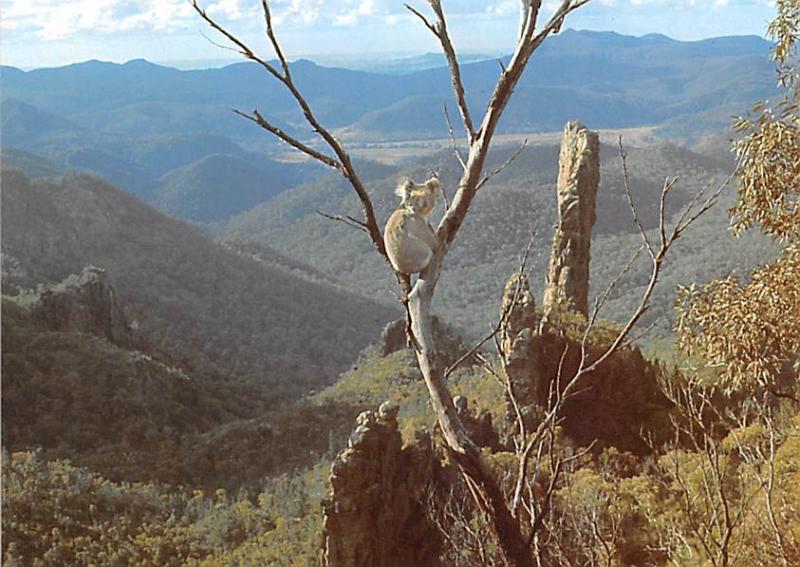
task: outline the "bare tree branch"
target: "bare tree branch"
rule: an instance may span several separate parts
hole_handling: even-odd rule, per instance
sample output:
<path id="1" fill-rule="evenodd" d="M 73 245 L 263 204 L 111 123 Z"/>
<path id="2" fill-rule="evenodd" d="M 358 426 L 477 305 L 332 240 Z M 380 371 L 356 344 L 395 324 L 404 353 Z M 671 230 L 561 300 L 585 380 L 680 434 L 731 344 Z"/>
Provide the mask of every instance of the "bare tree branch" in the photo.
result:
<path id="1" fill-rule="evenodd" d="M 482 187 L 493 177 L 501 172 L 513 162 L 520 154 L 527 145 L 529 139 L 525 138 L 520 146 L 509 157 L 505 162 L 489 173 L 485 175 L 477 185 L 476 190 L 480 189 Z"/>
<path id="2" fill-rule="evenodd" d="M 341 222 L 347 225 L 362 231 L 368 232 L 366 225 L 362 222 L 348 215 L 338 215 L 332 214 L 317 210 L 316 213 L 321 216 L 330 220 Z"/>
<path id="3" fill-rule="evenodd" d="M 684 231 L 700 217 L 717 203 L 720 195 L 728 186 L 735 176 L 737 172 L 733 172 L 730 176 L 723 181 L 717 188 L 703 203 L 693 214 L 690 214 L 694 206 L 702 195 L 703 191 L 699 192 L 696 196 L 685 209 L 670 236 L 670 241 L 674 241 L 680 237 Z"/>
<path id="4" fill-rule="evenodd" d="M 262 119 L 263 124 L 258 122 L 257 116 L 246 116 L 294 147 L 327 165 L 336 168 L 349 182 L 360 200 L 364 216 L 364 224 L 376 250 L 388 261 L 381 231 L 377 222 L 373 205 L 368 193 L 353 166 L 351 157 L 332 133 L 320 124 L 307 101 L 293 82 L 289 66 L 273 30 L 271 14 L 267 0 L 262 0 L 262 6 L 268 38 L 279 60 L 282 72 L 265 60 L 256 55 L 246 44 L 224 28 L 208 15 L 206 11 L 198 5 L 198 0 L 191 0 L 192 7 L 211 27 L 220 33 L 239 49 L 241 54 L 246 58 L 255 61 L 271 75 L 283 84 L 300 108 L 306 121 L 311 127 L 325 142 L 336 156 L 336 160 L 314 150 L 310 154 L 310 147 L 292 138 L 284 132 L 282 136 L 276 132 L 277 128 Z"/>
<path id="5" fill-rule="evenodd" d="M 262 11 L 264 16 L 266 32 L 269 40 L 280 62 L 284 75 L 287 80 L 290 78 L 290 70 L 282 50 L 276 37 L 273 29 L 271 11 L 267 0 L 262 0 Z"/>
<path id="6" fill-rule="evenodd" d="M 520 0 L 520 27 L 518 32 L 518 36 L 517 40 L 521 41 L 526 28 L 531 11 L 531 3 L 527 0 Z"/>
<path id="7" fill-rule="evenodd" d="M 436 17 L 436 23 L 432 25 L 426 17 L 406 3 L 405 7 L 424 22 L 426 27 L 438 38 L 450 69 L 451 79 L 457 104 L 463 120 L 469 144 L 474 140 L 475 133 L 467 102 L 461 77 L 460 68 L 455 51 L 447 29 L 446 19 L 441 4 L 441 0 L 427 0 Z"/>
<path id="8" fill-rule="evenodd" d="M 199 6 L 198 0 L 191 0 L 191 4 L 194 10 L 214 29 L 222 35 L 238 48 L 240 54 L 246 58 L 258 63 L 271 75 L 282 82 L 286 79 L 280 73 L 277 69 L 265 60 L 256 55 L 254 51 L 247 46 L 246 44 L 220 25 L 212 18 L 207 13 L 203 8 Z"/>
<path id="9" fill-rule="evenodd" d="M 464 170 L 466 169 L 466 164 L 458 148 L 453 129 L 446 103 L 443 103 L 443 111 L 452 145 L 453 151 L 454 154 Z"/>
<path id="10" fill-rule="evenodd" d="M 516 272 L 520 276 L 517 280 L 515 290 L 512 296 L 512 299 L 504 308 L 498 321 L 490 333 L 481 339 L 472 347 L 464 353 L 444 371 L 445 379 L 459 366 L 471 357 L 486 343 L 498 335 L 506 323 L 513 309 L 517 303 L 522 289 L 522 277 L 525 273 L 527 264 L 534 241 L 536 232 L 533 228 L 530 233 L 529 240 L 523 253 L 520 259 L 519 266 Z"/>
<path id="11" fill-rule="evenodd" d="M 314 149 L 293 137 L 280 128 L 272 124 L 265 120 L 258 110 L 253 110 L 251 115 L 243 112 L 235 108 L 233 112 L 242 117 L 253 122 L 274 135 L 286 143 L 313 158 L 333 168 L 337 169 L 341 169 L 341 164 L 333 158 L 322 153 Z"/>
<path id="12" fill-rule="evenodd" d="M 654 249 L 650 242 L 645 229 L 638 216 L 637 210 L 632 197 L 630 186 L 629 175 L 627 165 L 627 153 L 624 148 L 621 134 L 618 138 L 618 144 L 619 152 L 623 173 L 623 184 L 626 198 L 635 223 L 651 258 L 654 254 Z"/>
<path id="13" fill-rule="evenodd" d="M 431 24 L 427 17 L 412 6 L 406 3 L 404 7 L 408 10 L 414 15 L 419 18 L 428 30 L 433 34 L 438 36 L 437 31 L 433 24 Z"/>

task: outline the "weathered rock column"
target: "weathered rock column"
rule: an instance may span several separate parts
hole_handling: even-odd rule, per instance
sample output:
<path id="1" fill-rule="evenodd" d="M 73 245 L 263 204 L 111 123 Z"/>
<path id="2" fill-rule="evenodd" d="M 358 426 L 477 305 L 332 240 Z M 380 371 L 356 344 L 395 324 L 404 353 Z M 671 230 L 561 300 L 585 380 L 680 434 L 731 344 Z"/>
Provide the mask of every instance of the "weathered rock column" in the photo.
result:
<path id="1" fill-rule="evenodd" d="M 505 314 L 506 319 L 501 331 L 501 346 L 505 362 L 505 370 L 510 380 L 516 396 L 522 400 L 536 400 L 535 391 L 536 385 L 531 378 L 532 369 L 538 368 L 538 346 L 535 339 L 539 323 L 538 316 L 535 309 L 535 298 L 530 288 L 528 278 L 523 274 L 517 273 L 511 276 L 504 289 L 501 305 L 501 316 Z"/>
<path id="2" fill-rule="evenodd" d="M 426 483 L 433 480 L 434 461 L 429 447 L 414 445 L 403 448 L 397 421 L 398 406 L 397 402 L 384 402 L 377 412 L 365 411 L 357 417 L 357 426 L 350 437 L 348 445 L 336 458 L 331 469 L 331 494 L 323 503 L 323 540 L 324 564 L 330 567 L 392 567 L 396 565 L 436 565 L 441 545 L 440 535 L 428 522 L 420 497 Z"/>
<path id="3" fill-rule="evenodd" d="M 587 316 L 588 312 L 588 298 L 591 230 L 596 219 L 596 197 L 599 180 L 599 137 L 597 133 L 590 131 L 579 122 L 571 121 L 566 124 L 559 157 L 559 172 L 557 184 L 558 216 L 544 294 L 543 309 L 546 320 L 554 312 L 566 310 L 575 311 Z"/>

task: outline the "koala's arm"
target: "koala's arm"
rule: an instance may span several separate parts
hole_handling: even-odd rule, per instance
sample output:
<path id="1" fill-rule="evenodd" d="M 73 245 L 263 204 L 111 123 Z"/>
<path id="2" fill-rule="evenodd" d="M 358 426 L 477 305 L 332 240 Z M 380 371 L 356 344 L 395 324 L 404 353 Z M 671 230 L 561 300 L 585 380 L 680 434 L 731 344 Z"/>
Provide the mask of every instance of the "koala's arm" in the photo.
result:
<path id="1" fill-rule="evenodd" d="M 432 251 L 436 251 L 439 245 L 439 242 L 435 230 L 430 223 L 426 222 L 426 229 L 424 232 L 423 237 L 426 243 L 430 247 Z"/>
<path id="2" fill-rule="evenodd" d="M 424 217 L 416 216 L 408 220 L 407 224 L 404 228 L 405 237 L 428 248 L 433 252 L 438 246 L 438 239 L 435 231 L 428 221 Z"/>

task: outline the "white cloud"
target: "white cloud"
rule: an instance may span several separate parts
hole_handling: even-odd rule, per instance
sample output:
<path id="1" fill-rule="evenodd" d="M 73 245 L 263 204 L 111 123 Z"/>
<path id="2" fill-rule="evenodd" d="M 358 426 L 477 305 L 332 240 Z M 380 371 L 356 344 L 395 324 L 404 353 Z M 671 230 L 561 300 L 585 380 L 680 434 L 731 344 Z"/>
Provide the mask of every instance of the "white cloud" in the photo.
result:
<path id="1" fill-rule="evenodd" d="M 246 0 L 219 0 L 213 3 L 209 3 L 206 9 L 208 13 L 216 18 L 220 17 L 232 21 L 239 20 L 247 16 L 257 16 L 260 8 L 256 3 Z"/>
<path id="2" fill-rule="evenodd" d="M 86 32 L 110 33 L 135 29 L 163 30 L 178 27 L 192 17 L 192 9 L 185 0 L 146 0 L 136 1 L 104 0 L 72 0 L 67 2 L 55 0 L 12 0 L 3 4 L 3 28 L 21 32 L 32 33 L 41 40 L 50 40 L 59 39 Z"/>
<path id="3" fill-rule="evenodd" d="M 288 20 L 305 24 L 310 24 L 316 22 L 325 3 L 325 0 L 291 0 L 278 3 L 275 9 L 278 21 Z M 287 7 L 282 13 L 279 9 L 281 4 L 285 4 L 288 3 Z"/>
<path id="4" fill-rule="evenodd" d="M 503 15 L 507 15 L 519 13 L 519 8 L 520 4 L 518 0 L 503 0 L 491 3 L 485 8 L 486 13 L 490 13 L 503 16 Z"/>
<path id="5" fill-rule="evenodd" d="M 42 40 L 52 40 L 84 35 L 111 34 L 117 32 L 152 31 L 168 31 L 202 27 L 187 0 L 0 0 L 1 15 L 0 26 L 14 38 L 33 37 Z M 276 26 L 304 27 L 327 26 L 348 27 L 371 21 L 384 25 L 394 26 L 408 19 L 408 13 L 403 6 L 403 0 L 271 0 Z M 713 9 L 730 13 L 741 9 L 772 4 L 773 0 L 595 0 L 584 10 L 588 13 L 608 13 L 618 11 L 618 20 L 628 15 L 626 11 L 639 13 L 652 12 L 657 14 L 674 13 L 676 21 L 686 10 Z M 514 20 L 518 13 L 519 0 L 448 0 L 443 4 L 456 29 L 461 18 L 486 17 Z M 199 0 L 210 14 L 224 25 L 234 22 L 240 28 L 261 29 L 260 0 Z M 561 0 L 545 0 L 543 17 L 547 16 Z M 424 0 L 408 0 L 421 11 L 431 13 Z"/>
<path id="6" fill-rule="evenodd" d="M 357 24 L 360 17 L 372 15 L 375 11 L 375 4 L 374 0 L 361 0 L 354 8 L 337 13 L 334 18 L 333 25 L 338 26 L 351 26 Z"/>

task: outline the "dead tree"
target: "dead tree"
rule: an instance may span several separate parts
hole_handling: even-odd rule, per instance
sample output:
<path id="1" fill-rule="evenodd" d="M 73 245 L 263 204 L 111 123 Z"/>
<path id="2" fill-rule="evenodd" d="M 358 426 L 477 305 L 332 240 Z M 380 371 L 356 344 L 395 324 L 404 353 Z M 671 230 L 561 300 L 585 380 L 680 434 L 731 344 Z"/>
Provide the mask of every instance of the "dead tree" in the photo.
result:
<path id="1" fill-rule="evenodd" d="M 403 295 L 410 318 L 417 360 L 429 392 L 432 405 L 452 460 L 459 468 L 474 501 L 494 533 L 504 562 L 511 565 L 532 566 L 531 537 L 525 534 L 499 483 L 489 471 L 478 448 L 468 435 L 458 415 L 446 382 L 447 370 L 435 344 L 431 311 L 431 304 L 446 256 L 463 222 L 478 191 L 500 168 L 485 174 L 484 166 L 492 138 L 505 108 L 533 53 L 549 35 L 558 31 L 567 15 L 586 4 L 590 0 L 562 0 L 548 21 L 538 26 L 542 0 L 522 0 L 521 18 L 517 44 L 507 66 L 501 64 L 501 71 L 483 116 L 476 123 L 471 115 L 462 82 L 460 68 L 440 0 L 426 0 L 432 12 L 432 18 L 408 5 L 407 9 L 421 20 L 439 41 L 448 62 L 455 97 L 465 132 L 467 152 L 457 190 L 436 230 L 440 245 L 426 269 L 420 274 L 410 293 Z M 350 156 L 341 143 L 318 120 L 313 110 L 294 82 L 290 67 L 275 35 L 269 1 L 261 1 L 267 39 L 278 61 L 275 65 L 260 56 L 241 40 L 214 20 L 196 1 L 192 0 L 193 8 L 212 28 L 224 36 L 242 56 L 256 63 L 283 85 L 296 102 L 308 124 L 325 145 L 320 150 L 273 124 L 257 110 L 250 112 L 234 111 L 297 150 L 340 172 L 352 186 L 362 206 L 363 218 L 333 217 L 367 233 L 378 253 L 386 258 L 385 248 L 370 196 L 355 170 Z M 624 343 L 628 333 L 646 308 L 666 249 L 662 235 L 662 248 L 649 248 L 654 264 L 653 278 L 635 313 L 606 353 L 596 360 L 589 361 L 584 354 L 578 375 L 567 381 L 566 397 L 579 378 L 593 369 Z M 561 406 L 561 402 L 551 408 L 539 430 L 526 437 L 524 459 L 526 464 L 532 449 L 550 429 Z M 406 281 L 398 275 L 401 285 Z"/>

